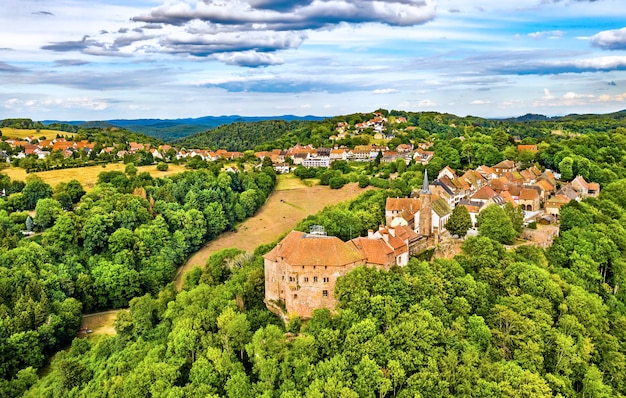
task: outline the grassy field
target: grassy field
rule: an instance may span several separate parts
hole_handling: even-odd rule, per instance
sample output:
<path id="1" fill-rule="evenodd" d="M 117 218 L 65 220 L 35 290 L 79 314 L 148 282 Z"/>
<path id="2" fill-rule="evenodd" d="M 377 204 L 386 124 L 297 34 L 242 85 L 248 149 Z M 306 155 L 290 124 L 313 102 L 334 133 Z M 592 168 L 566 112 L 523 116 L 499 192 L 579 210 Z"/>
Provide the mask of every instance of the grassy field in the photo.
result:
<path id="1" fill-rule="evenodd" d="M 332 190 L 327 186 L 316 185 L 309 187 L 296 178 L 289 178 L 289 176 L 280 176 L 276 191 L 272 193 L 265 204 L 256 214 L 239 225 L 236 232 L 229 232 L 221 234 L 217 239 L 211 241 L 189 258 L 187 262 L 177 270 L 176 283 L 177 289 L 181 288 L 184 275 L 196 266 L 203 267 L 210 255 L 214 252 L 225 248 L 234 247 L 251 252 L 259 245 L 273 242 L 294 228 L 300 220 L 321 210 L 327 206 L 339 203 L 356 197 L 367 189 L 362 189 L 355 183 L 345 185 L 342 189 Z"/>
<path id="2" fill-rule="evenodd" d="M 115 163 L 113 164 L 107 164 L 106 167 L 98 166 L 93 166 L 77 168 L 72 168 L 31 173 L 37 175 L 44 181 L 54 187 L 61 182 L 66 182 L 72 179 L 78 180 L 87 192 L 96 184 L 98 175 L 104 171 L 124 171 L 126 165 L 122 163 Z M 160 171 L 156 170 L 156 165 L 142 166 L 138 166 L 138 173 L 145 172 L 149 172 L 152 177 L 161 177 L 182 172 L 186 170 L 184 166 L 180 165 L 169 164 L 169 169 L 166 171 Z M 20 180 L 24 181 L 28 175 L 24 169 L 11 167 L 0 172 L 6 174 L 13 180 Z"/>
<path id="3" fill-rule="evenodd" d="M 64 136 L 71 136 L 75 135 L 72 133 L 54 130 L 41 129 L 38 131 L 35 129 L 19 129 L 4 127 L 0 129 L 3 137 L 10 138 L 19 139 L 23 139 L 28 136 L 32 136 L 38 139 L 41 137 L 46 137 L 44 138 L 50 140 L 55 139 L 58 133 Z"/>
<path id="4" fill-rule="evenodd" d="M 275 189 L 277 191 L 283 191 L 295 189 L 301 189 L 315 185 L 319 184 L 319 180 L 315 179 L 308 179 L 302 180 L 294 175 L 292 174 L 278 174 L 277 177 L 277 183 Z"/>
<path id="5" fill-rule="evenodd" d="M 78 337 L 105 335 L 115 335 L 116 333 L 113 325 L 119 311 L 125 311 L 123 310 L 112 310 L 103 312 L 83 315 L 80 327 L 80 331 Z M 92 331 L 89 333 L 85 332 L 88 330 Z"/>

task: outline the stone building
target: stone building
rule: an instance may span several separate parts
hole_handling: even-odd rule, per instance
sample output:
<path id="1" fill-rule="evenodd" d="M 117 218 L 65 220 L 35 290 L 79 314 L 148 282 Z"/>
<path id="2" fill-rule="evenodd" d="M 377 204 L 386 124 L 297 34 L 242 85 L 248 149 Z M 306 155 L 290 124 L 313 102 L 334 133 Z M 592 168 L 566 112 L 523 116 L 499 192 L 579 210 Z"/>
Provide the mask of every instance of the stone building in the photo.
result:
<path id="1" fill-rule="evenodd" d="M 334 295 L 335 281 L 356 267 L 366 264 L 366 259 L 354 245 L 350 245 L 335 237 L 326 236 L 323 232 L 306 233 L 297 231 L 292 231 L 272 250 L 264 256 L 265 282 L 265 302 L 269 309 L 284 316 L 292 313 L 304 318 L 311 317 L 313 310 L 319 308 L 325 308 L 334 309 L 336 302 Z"/>
<path id="2" fill-rule="evenodd" d="M 295 314 L 303 318 L 311 318 L 313 310 L 319 308 L 334 309 L 336 304 L 334 294 L 335 284 L 338 278 L 345 275 L 353 269 L 362 265 L 373 266 L 379 269 L 389 269 L 393 266 L 406 266 L 412 249 L 419 236 L 408 226 L 399 226 L 395 228 L 381 226 L 376 232 L 370 230 L 367 237 L 361 237 L 345 242 L 336 237 L 326 236 L 321 228 L 308 233 L 292 231 L 271 251 L 264 256 L 265 282 L 265 302 L 268 308 L 285 319 L 288 314 Z"/>

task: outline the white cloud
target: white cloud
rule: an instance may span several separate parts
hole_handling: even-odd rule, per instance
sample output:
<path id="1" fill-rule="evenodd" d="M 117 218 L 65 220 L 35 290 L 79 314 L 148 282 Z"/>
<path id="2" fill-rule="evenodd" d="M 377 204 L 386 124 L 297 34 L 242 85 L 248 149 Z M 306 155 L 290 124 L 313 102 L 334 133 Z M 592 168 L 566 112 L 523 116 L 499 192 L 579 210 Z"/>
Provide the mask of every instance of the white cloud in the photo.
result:
<path id="1" fill-rule="evenodd" d="M 478 99 L 470 102 L 471 105 L 480 105 L 493 104 L 493 101 L 489 100 L 484 100 Z"/>
<path id="2" fill-rule="evenodd" d="M 374 94 L 386 94 L 397 93 L 398 91 L 398 90 L 390 88 L 386 88 L 388 89 L 376 89 L 371 92 Z"/>
<path id="3" fill-rule="evenodd" d="M 626 100 L 626 93 L 621 93 L 623 94 L 612 95 L 604 94 L 599 96 L 598 98 L 598 102 L 622 102 Z"/>
<path id="4" fill-rule="evenodd" d="M 547 107 L 580 106 L 592 103 L 597 101 L 596 97 L 591 94 L 584 94 L 571 91 L 567 92 L 559 97 L 552 95 L 548 89 L 544 89 L 544 96 L 539 100 L 533 101 L 533 106 L 538 107 Z"/>
<path id="5" fill-rule="evenodd" d="M 546 100 L 545 101 L 554 99 L 555 98 L 550 92 L 548 88 L 544 88 L 544 97 L 543 95 L 542 100 Z"/>
<path id="6" fill-rule="evenodd" d="M 598 47 L 607 50 L 626 50 L 626 27 L 621 29 L 609 30 L 600 32 L 591 37 L 590 40 L 592 46 Z"/>
<path id="7" fill-rule="evenodd" d="M 562 98 L 565 100 L 571 100 L 587 98 L 591 98 L 595 97 L 593 95 L 581 94 L 573 92 L 566 92 L 568 93 L 564 94 Z"/>
<path id="8" fill-rule="evenodd" d="M 552 39 L 556 39 L 561 38 L 564 36 L 564 32 L 559 30 L 555 30 L 551 31 L 539 31 L 527 34 L 529 38 L 537 40 L 547 38 Z"/>
<path id="9" fill-rule="evenodd" d="M 110 104 L 107 100 L 85 97 L 74 97 L 72 98 L 50 98 L 41 100 L 37 99 L 22 100 L 15 98 L 5 101 L 4 107 L 10 109 L 39 108 L 56 108 L 93 110 L 100 111 L 109 108 Z"/>
<path id="10" fill-rule="evenodd" d="M 268 53 L 259 53 L 255 51 L 243 51 L 245 52 L 229 53 L 224 53 L 216 54 L 215 58 L 227 64 L 232 65 L 255 67 L 273 65 L 279 65 L 285 62 L 283 59 L 272 54 Z"/>

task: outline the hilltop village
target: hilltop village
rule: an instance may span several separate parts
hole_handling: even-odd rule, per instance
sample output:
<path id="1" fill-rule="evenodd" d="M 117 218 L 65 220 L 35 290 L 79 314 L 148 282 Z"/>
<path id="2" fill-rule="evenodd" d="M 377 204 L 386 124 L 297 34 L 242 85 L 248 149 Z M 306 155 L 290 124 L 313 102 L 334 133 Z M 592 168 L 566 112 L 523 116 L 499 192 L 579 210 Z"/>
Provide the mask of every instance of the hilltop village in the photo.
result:
<path id="1" fill-rule="evenodd" d="M 518 172 L 515 162 L 504 161 L 492 167 L 482 166 L 475 171 L 470 170 L 460 177 L 449 167 L 442 169 L 436 179 L 430 184 L 425 172 L 422 189 L 416 192 L 409 198 L 387 198 L 385 212 L 386 225 L 381 225 L 377 231 L 370 230 L 367 237 L 360 237 L 344 242 L 336 237 L 326 235 L 323 229 L 315 229 L 308 233 L 293 231 L 277 244 L 275 248 L 264 256 L 265 274 L 265 301 L 269 309 L 277 313 L 285 320 L 294 315 L 309 319 L 316 308 L 334 309 L 336 302 L 334 295 L 336 280 L 357 267 L 365 265 L 387 270 L 394 266 L 407 266 L 410 256 L 436 247 L 441 236 L 450 236 L 445 226 L 455 206 L 466 207 L 476 228 L 478 214 L 490 205 L 504 206 L 509 203 L 523 210 L 525 224 L 537 222 L 551 224 L 559 218 L 559 208 L 573 200 L 579 201 L 587 197 L 597 197 L 600 191 L 599 184 L 587 182 L 580 176 L 556 189 L 557 181 L 551 171 L 542 172 L 535 166 Z M 542 247 L 550 247 L 558 228 L 541 242 Z"/>

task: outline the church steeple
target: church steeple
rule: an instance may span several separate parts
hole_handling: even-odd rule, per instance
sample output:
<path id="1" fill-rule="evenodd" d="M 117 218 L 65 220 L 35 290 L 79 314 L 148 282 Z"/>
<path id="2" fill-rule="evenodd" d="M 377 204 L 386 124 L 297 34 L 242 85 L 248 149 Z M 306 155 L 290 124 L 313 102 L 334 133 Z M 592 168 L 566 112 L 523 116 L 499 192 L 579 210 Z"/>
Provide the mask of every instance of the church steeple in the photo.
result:
<path id="1" fill-rule="evenodd" d="M 429 188 L 427 171 L 425 169 L 424 176 L 424 180 L 422 189 L 420 191 L 420 197 L 421 201 L 419 214 L 418 227 L 418 231 L 420 235 L 426 236 L 430 236 L 432 233 L 432 194 Z"/>
<path id="2" fill-rule="evenodd" d="M 424 171 L 424 175 L 423 186 L 421 190 L 420 189 L 420 194 L 431 194 L 430 189 L 429 191 L 429 186 L 427 170 Z"/>

